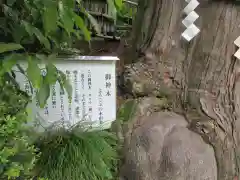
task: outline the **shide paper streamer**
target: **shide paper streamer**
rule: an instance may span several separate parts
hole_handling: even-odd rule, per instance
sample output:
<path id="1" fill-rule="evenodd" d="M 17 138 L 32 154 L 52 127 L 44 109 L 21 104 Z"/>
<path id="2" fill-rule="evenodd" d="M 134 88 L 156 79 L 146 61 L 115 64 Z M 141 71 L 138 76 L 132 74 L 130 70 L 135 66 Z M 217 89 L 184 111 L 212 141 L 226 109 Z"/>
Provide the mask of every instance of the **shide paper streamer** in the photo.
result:
<path id="1" fill-rule="evenodd" d="M 234 56 L 240 60 L 240 35 L 234 42 L 235 46 L 236 45 L 238 49 L 234 55 Z"/>
<path id="2" fill-rule="evenodd" d="M 196 0 L 184 0 L 189 4 L 184 8 L 183 12 L 187 15 L 186 19 L 185 17 L 182 22 L 185 27 L 187 28 L 181 35 L 182 37 L 188 41 L 191 41 L 200 31 L 193 23 L 198 19 L 199 15 L 194 11 L 199 4 L 200 3 Z"/>

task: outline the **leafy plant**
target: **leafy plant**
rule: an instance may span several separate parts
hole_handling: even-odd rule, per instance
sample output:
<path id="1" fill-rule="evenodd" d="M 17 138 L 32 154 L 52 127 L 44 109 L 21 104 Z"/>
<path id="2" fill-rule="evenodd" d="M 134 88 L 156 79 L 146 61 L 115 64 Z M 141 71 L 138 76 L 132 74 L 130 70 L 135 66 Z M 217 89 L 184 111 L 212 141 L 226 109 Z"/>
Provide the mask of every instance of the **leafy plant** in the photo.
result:
<path id="1" fill-rule="evenodd" d="M 5 57 L 3 63 L 8 64 L 3 66 L 2 74 L 3 73 L 12 71 L 12 67 L 19 63 L 18 59 L 27 60 L 28 66 L 26 76 L 30 81 L 32 86 L 37 90 L 37 95 L 38 101 L 41 101 L 40 105 L 43 107 L 49 96 L 49 86 L 56 83 L 57 81 L 61 83 L 62 88 L 66 90 L 71 98 L 71 88 L 63 73 L 57 70 L 52 63 L 55 58 L 56 60 L 56 55 L 70 48 L 75 40 L 84 38 L 86 41 L 90 41 L 91 37 L 83 18 L 88 18 L 97 32 L 100 33 L 100 29 L 95 19 L 86 11 L 82 5 L 81 0 L 8 0 L 0 3 L 0 7 L 2 11 L 0 11 L 0 38 L 0 53 Z M 122 6 L 122 0 L 108 0 L 110 14 L 116 17 L 116 13 Z M 43 77 L 41 74 L 41 70 L 38 65 L 43 62 L 48 64 L 44 67 L 48 70 L 50 65 L 52 68 L 52 72 L 48 71 L 47 78 Z M 15 54 L 11 54 L 13 50 L 16 53 L 21 53 L 21 57 Z M 84 17 L 77 15 L 78 11 L 82 12 Z M 52 75 L 50 83 L 48 80 L 50 75 Z M 24 73 L 23 68 L 20 71 Z M 18 67 L 22 67 L 19 64 Z"/>
<path id="2" fill-rule="evenodd" d="M 52 51 L 56 51 L 62 45 L 66 45 L 71 46 L 72 38 L 78 38 L 79 40 L 81 33 L 88 42 L 90 39 L 90 34 L 87 29 L 82 18 L 73 11 L 75 7 L 81 5 L 79 1 L 71 0 L 11 0 L 1 4 L 0 5 L 3 11 L 0 13 L 1 17 L 1 34 L 4 38 L 3 42 L 12 42 L 17 43 L 23 45 L 27 52 L 39 52 L 52 53 Z"/>
<path id="3" fill-rule="evenodd" d="M 125 3 L 122 4 L 121 9 L 119 9 L 118 14 L 121 16 L 127 16 L 132 18 L 136 15 L 137 9 L 137 5 L 134 4 L 130 5 L 130 4 L 125 2 Z"/>
<path id="4" fill-rule="evenodd" d="M 38 54 L 34 55 L 16 54 L 11 54 L 7 56 L 6 55 L 2 62 L 0 62 L 0 78 L 5 74 L 7 73 L 13 83 L 17 84 L 17 83 L 14 78 L 15 76 L 15 70 L 13 70 L 13 66 L 17 65 L 17 69 L 19 71 L 25 75 L 30 82 L 31 84 L 31 94 L 33 94 L 33 89 L 34 87 L 37 93 L 37 98 L 40 105 L 40 107 L 44 107 L 48 98 L 50 94 L 50 86 L 55 84 L 57 81 L 61 85 L 62 89 L 65 89 L 70 97 L 71 97 L 72 93 L 72 88 L 69 81 L 68 80 L 63 72 L 59 71 L 54 64 L 54 60 L 56 59 L 56 55 L 53 54 L 48 56 Z M 27 62 L 25 62 L 25 64 L 27 63 L 27 67 L 23 67 L 18 64 L 17 64 L 18 60 L 22 60 L 26 59 L 27 57 Z M 45 63 L 45 68 L 40 68 L 40 64 L 42 64 Z M 46 70 L 46 74 L 42 74 L 43 70 Z"/>
<path id="5" fill-rule="evenodd" d="M 112 133 L 104 131 L 87 131 L 83 130 L 79 127 L 75 127 L 69 130 L 67 130 L 62 128 L 54 131 L 50 131 L 46 134 L 38 141 L 37 145 L 41 153 L 41 155 L 37 164 L 36 169 L 37 174 L 50 180 L 54 180 L 56 179 L 63 180 L 67 179 L 76 180 L 112 180 L 114 176 L 115 169 L 117 166 L 118 161 L 117 150 L 117 141 L 115 137 Z"/>
<path id="6" fill-rule="evenodd" d="M 31 171 L 36 161 L 36 157 L 35 154 L 36 150 L 34 146 L 32 145 L 26 130 L 27 114 L 26 106 L 29 101 L 29 97 L 26 93 L 21 91 L 16 87 L 9 82 L 5 84 L 1 84 L 0 89 L 0 178 L 2 179 L 15 178 L 21 175 L 31 175 Z"/>
<path id="7" fill-rule="evenodd" d="M 33 88 L 37 89 L 37 96 L 42 108 L 44 106 L 46 101 L 49 96 L 49 86 L 56 83 L 58 81 L 61 85 L 68 93 L 71 97 L 71 88 L 64 74 L 58 70 L 53 64 L 53 62 L 59 52 L 66 47 L 70 47 L 75 39 L 80 39 L 84 38 L 86 41 L 90 41 L 90 33 L 85 25 L 84 20 L 73 11 L 76 6 L 80 6 L 82 11 L 84 11 L 84 7 L 81 7 L 80 1 L 70 0 L 9 0 L 0 4 L 1 9 L 0 14 L 1 29 L 0 34 L 1 39 L 0 46 L 0 52 L 5 57 L 2 65 L 1 74 L 11 71 L 13 66 L 19 63 L 19 59 L 27 61 L 28 66 L 26 73 L 20 65 L 17 65 L 30 81 Z M 42 76 L 39 64 L 44 62 L 46 63 L 47 77 Z M 21 53 L 21 55 L 17 54 L 12 54 L 12 50 L 16 53 Z"/>
<path id="8" fill-rule="evenodd" d="M 53 65 L 53 61 L 56 57 L 53 53 L 66 46 L 70 47 L 72 42 L 75 38 L 79 39 L 83 37 L 88 41 L 90 40 L 90 35 L 81 17 L 77 16 L 73 10 L 75 4 L 74 0 L 9 0 L 0 2 L 0 52 L 3 59 L 0 63 L 0 141 L 0 177 L 4 179 L 12 178 L 22 176 L 31 176 L 31 170 L 35 163 L 36 158 L 35 149 L 31 144 L 30 136 L 26 134 L 28 128 L 26 126 L 27 118 L 26 106 L 31 98 L 22 92 L 15 81 L 15 75 L 13 68 L 16 64 L 19 71 L 26 75 L 34 89 L 37 89 L 37 94 L 41 107 L 44 106 L 49 95 L 50 85 L 54 84 L 58 81 L 63 88 L 68 91 L 71 97 L 71 88 L 64 74 Z M 43 77 L 39 64 L 43 63 L 43 60 L 46 64 L 47 75 Z M 27 64 L 27 69 L 25 69 L 18 64 L 19 60 L 24 60 Z"/>

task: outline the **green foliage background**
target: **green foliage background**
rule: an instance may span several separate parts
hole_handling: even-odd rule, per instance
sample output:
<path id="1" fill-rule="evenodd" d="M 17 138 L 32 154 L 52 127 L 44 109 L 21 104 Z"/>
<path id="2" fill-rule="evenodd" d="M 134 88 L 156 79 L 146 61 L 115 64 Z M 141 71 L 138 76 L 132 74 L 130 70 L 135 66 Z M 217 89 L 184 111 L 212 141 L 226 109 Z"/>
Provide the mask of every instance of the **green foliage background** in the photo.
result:
<path id="1" fill-rule="evenodd" d="M 24 125 L 27 121 L 27 111 L 26 107 L 29 101 L 30 97 L 26 93 L 19 90 L 19 89 L 6 79 L 3 79 L 7 81 L 1 81 L 0 86 L 0 179 L 16 178 L 22 175 L 27 176 L 31 176 L 31 171 L 36 161 L 36 150 L 31 141 L 27 132 L 27 127 Z"/>
<path id="2" fill-rule="evenodd" d="M 0 0 L 0 55 L 2 60 L 0 62 L 0 179 L 14 179 L 19 176 L 25 179 L 32 179 L 33 177 L 49 179 L 66 179 L 68 175 L 72 180 L 76 179 L 87 180 L 102 179 L 107 180 L 113 179 L 115 174 L 118 161 L 117 148 L 117 142 L 113 133 L 104 131 L 93 132 L 83 131 L 78 127 L 68 130 L 47 131 L 39 135 L 41 138 L 34 142 L 29 127 L 25 124 L 29 121 L 28 114 L 27 104 L 31 101 L 32 97 L 20 90 L 18 83 L 15 80 L 15 74 L 12 68 L 16 66 L 18 70 L 26 76 L 33 88 L 37 90 L 37 97 L 41 107 L 44 107 L 50 94 L 50 86 L 58 82 L 71 98 L 72 89 L 64 73 L 58 70 L 54 64 L 56 59 L 59 54 L 68 52 L 71 48 L 74 41 L 84 39 L 90 43 L 91 37 L 82 17 L 73 10 L 77 8 L 90 22 L 97 33 L 101 32 L 96 20 L 82 7 L 80 0 Z M 112 16 L 117 17 L 117 12 L 122 8 L 122 0 L 107 0 Z M 42 76 L 41 71 L 40 64 L 45 64 L 45 68 L 47 72 L 46 76 Z M 25 69 L 19 64 L 20 60 L 27 62 L 27 68 Z"/>
<path id="3" fill-rule="evenodd" d="M 54 84 L 58 81 L 63 88 L 68 91 L 70 97 L 71 95 L 71 88 L 65 76 L 62 72 L 58 71 L 53 62 L 56 58 L 56 54 L 64 47 L 70 47 L 74 39 L 80 39 L 84 37 L 86 41 L 90 41 L 90 33 L 84 23 L 84 20 L 73 11 L 76 6 L 81 6 L 80 2 L 73 0 L 7 0 L 6 3 L 2 3 L 1 6 L 2 12 L 0 12 L 1 18 L 0 17 L 1 27 L 0 37 L 3 37 L 3 42 L 0 43 L 0 51 L 4 56 L 4 60 L 2 63 L 1 73 L 3 74 L 11 71 L 13 66 L 17 64 L 19 59 L 27 60 L 28 64 L 27 72 L 27 76 L 33 87 L 37 89 L 37 94 L 41 107 L 43 107 L 48 97 L 49 97 L 50 85 Z M 39 66 L 40 63 L 46 63 L 47 74 L 44 78 L 41 74 L 41 70 Z M 19 71 L 24 72 L 19 65 Z M 13 50 L 16 54 L 12 53 Z M 16 53 L 22 53 L 20 55 Z"/>
<path id="4" fill-rule="evenodd" d="M 90 33 L 87 28 L 82 17 L 77 14 L 74 10 L 77 9 L 88 19 L 98 33 L 99 29 L 97 22 L 81 5 L 81 0 L 6 0 L 0 2 L 1 11 L 0 12 L 0 35 L 1 39 L 0 46 L 0 52 L 4 58 L 4 61 L 0 64 L 1 68 L 0 75 L 11 71 L 13 66 L 17 64 L 19 59 L 27 60 L 28 64 L 27 74 L 26 75 L 35 89 L 37 89 L 37 96 L 42 108 L 49 96 L 50 86 L 58 81 L 63 89 L 65 89 L 71 97 L 72 90 L 65 76 L 62 72 L 58 71 L 54 64 L 57 55 L 65 50 L 70 48 L 75 40 L 84 39 L 89 42 L 91 38 Z M 121 9 L 122 4 L 122 0 L 107 0 L 112 16 L 116 17 L 117 9 Z M 41 70 L 39 66 L 42 63 L 46 64 L 47 75 L 44 78 L 41 74 Z M 24 72 L 24 70 L 18 65 L 19 71 Z"/>

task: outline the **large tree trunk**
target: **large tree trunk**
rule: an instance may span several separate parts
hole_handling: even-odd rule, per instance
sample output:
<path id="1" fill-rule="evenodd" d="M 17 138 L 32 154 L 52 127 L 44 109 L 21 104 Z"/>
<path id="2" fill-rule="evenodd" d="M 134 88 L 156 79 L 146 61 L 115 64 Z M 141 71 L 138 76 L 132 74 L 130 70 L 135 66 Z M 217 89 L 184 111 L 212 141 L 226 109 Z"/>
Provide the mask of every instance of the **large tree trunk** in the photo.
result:
<path id="1" fill-rule="evenodd" d="M 173 87 L 177 87 L 179 97 L 180 101 L 175 103 L 181 104 L 189 121 L 191 128 L 202 136 L 214 148 L 218 166 L 218 180 L 229 180 L 236 176 L 240 177 L 239 172 L 240 165 L 238 157 L 240 150 L 240 81 L 239 77 L 240 71 L 240 66 L 239 62 L 233 55 L 237 50 L 234 44 L 234 40 L 240 35 L 240 7 L 231 3 L 226 3 L 222 1 L 204 0 L 197 0 L 201 3 L 196 10 L 200 17 L 195 23 L 199 27 L 201 31 L 190 43 L 181 38 L 181 34 L 185 29 L 181 22 L 183 18 L 182 9 L 188 4 L 183 0 L 139 0 L 140 5 L 133 34 L 133 51 L 139 53 L 144 54 L 143 62 L 151 72 L 151 77 L 160 81 L 160 76 L 167 73 L 172 81 Z M 192 118 L 193 109 L 196 109 L 197 114 L 197 118 Z"/>

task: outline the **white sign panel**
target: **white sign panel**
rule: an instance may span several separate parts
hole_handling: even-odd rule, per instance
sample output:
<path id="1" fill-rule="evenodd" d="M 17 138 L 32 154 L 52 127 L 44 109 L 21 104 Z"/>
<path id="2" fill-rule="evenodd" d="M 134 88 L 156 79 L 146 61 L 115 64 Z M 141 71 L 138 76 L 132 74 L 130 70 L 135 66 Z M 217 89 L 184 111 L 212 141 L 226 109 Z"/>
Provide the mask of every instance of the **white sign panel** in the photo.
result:
<path id="1" fill-rule="evenodd" d="M 115 65 L 117 57 L 103 56 L 99 57 L 83 56 L 57 61 L 55 64 L 58 69 L 64 72 L 71 82 L 73 90 L 71 103 L 69 102 L 67 93 L 62 92 L 59 84 L 53 85 L 51 88 L 51 94 L 44 109 L 40 109 L 35 97 L 30 107 L 32 108 L 34 115 L 40 117 L 41 126 L 49 126 L 60 122 L 65 126 L 71 126 L 83 121 L 89 123 L 94 127 L 109 128 L 111 124 L 116 118 L 116 88 Z M 16 76 L 17 81 L 20 83 L 21 88 L 30 93 L 30 85 L 24 75 L 19 72 Z M 27 65 L 22 64 L 25 69 Z M 41 70 L 44 74 L 45 69 Z"/>

